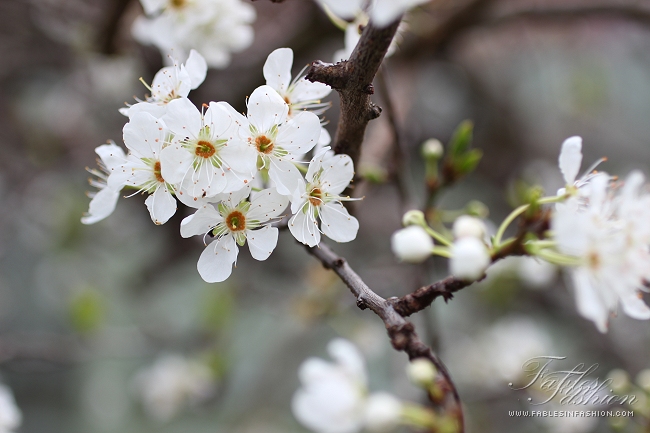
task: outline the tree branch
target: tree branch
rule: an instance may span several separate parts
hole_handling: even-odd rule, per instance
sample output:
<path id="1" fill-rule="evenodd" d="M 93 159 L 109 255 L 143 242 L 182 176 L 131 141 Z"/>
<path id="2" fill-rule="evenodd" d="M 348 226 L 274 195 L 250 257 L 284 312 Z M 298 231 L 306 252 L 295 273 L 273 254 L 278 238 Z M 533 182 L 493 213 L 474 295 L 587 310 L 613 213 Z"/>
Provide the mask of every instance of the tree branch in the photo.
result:
<path id="1" fill-rule="evenodd" d="M 327 64 L 320 61 L 313 62 L 307 73 L 306 78 L 311 81 L 327 84 L 338 92 L 340 97 L 341 108 L 337 131 L 334 140 L 333 148 L 336 154 L 342 153 L 348 154 L 356 166 L 358 162 L 365 131 L 368 122 L 381 114 L 381 108 L 371 102 L 370 97 L 374 92 L 372 82 L 382 62 L 400 22 L 401 18 L 386 28 L 375 28 L 371 23 L 365 27 L 360 39 L 351 55 L 349 60 L 340 62 L 336 64 Z"/>
<path id="2" fill-rule="evenodd" d="M 346 285 L 357 299 L 357 306 L 361 309 L 369 309 L 381 318 L 384 323 L 393 346 L 396 350 L 403 351 L 408 355 L 410 360 L 423 357 L 429 359 L 436 367 L 440 373 L 436 378 L 438 388 L 442 391 L 439 395 L 429 395 L 430 399 L 436 404 L 442 407 L 446 414 L 456 420 L 458 425 L 458 432 L 464 432 L 464 425 L 463 414 L 460 399 L 456 388 L 444 364 L 419 338 L 415 331 L 413 324 L 407 321 L 394 307 L 394 303 L 383 298 L 370 289 L 356 272 L 352 269 L 344 258 L 339 256 L 325 243 L 321 242 L 319 246 L 311 248 L 307 247 L 308 252 L 319 260 L 325 268 L 333 270 Z"/>
<path id="3" fill-rule="evenodd" d="M 447 302 L 452 299 L 454 293 L 476 282 L 477 281 L 468 281 L 460 280 L 452 276 L 446 278 L 430 285 L 424 286 L 411 293 L 400 298 L 393 298 L 387 299 L 391 304 L 397 313 L 404 317 L 409 316 L 426 308 L 432 304 L 435 299 L 442 297 Z"/>

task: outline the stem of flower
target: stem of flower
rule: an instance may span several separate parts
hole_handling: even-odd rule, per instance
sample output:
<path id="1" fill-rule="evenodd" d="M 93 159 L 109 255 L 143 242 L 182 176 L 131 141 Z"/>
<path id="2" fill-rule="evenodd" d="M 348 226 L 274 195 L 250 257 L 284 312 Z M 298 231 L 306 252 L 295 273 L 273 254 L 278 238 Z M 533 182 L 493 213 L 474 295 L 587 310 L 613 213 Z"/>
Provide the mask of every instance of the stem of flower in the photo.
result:
<path id="1" fill-rule="evenodd" d="M 530 206 L 530 204 L 520 206 L 511 212 L 502 223 L 499 228 L 494 238 L 493 244 L 495 248 L 500 248 L 501 240 L 507 228 L 515 219 L 526 211 Z M 555 203 L 559 202 L 563 200 L 568 196 L 562 195 L 560 196 L 551 196 L 542 198 L 537 201 L 538 204 L 546 204 Z"/>
<path id="2" fill-rule="evenodd" d="M 427 225 L 426 224 L 422 226 L 428 234 L 441 244 L 448 246 L 448 247 L 452 245 L 452 242 L 445 237 L 443 235 L 431 228 Z"/>
<path id="3" fill-rule="evenodd" d="M 446 247 L 442 247 L 434 246 L 432 250 L 432 254 L 440 256 L 447 258 L 452 258 L 453 256 L 450 250 Z"/>

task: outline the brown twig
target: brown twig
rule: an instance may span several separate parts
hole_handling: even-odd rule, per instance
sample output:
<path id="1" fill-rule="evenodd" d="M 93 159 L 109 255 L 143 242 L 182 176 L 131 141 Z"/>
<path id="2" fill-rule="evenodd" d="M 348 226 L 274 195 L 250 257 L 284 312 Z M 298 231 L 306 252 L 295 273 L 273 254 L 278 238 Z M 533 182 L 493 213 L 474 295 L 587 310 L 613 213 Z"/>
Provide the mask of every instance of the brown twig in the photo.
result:
<path id="1" fill-rule="evenodd" d="M 393 346 L 396 350 L 403 351 L 408 355 L 411 360 L 418 358 L 427 358 L 434 364 L 440 373 L 437 379 L 437 384 L 441 392 L 439 396 L 430 396 L 433 402 L 441 406 L 447 415 L 456 419 L 458 424 L 458 431 L 462 433 L 464 429 L 463 413 L 459 396 L 455 386 L 445 366 L 429 347 L 421 341 L 415 331 L 413 324 L 406 320 L 394 307 L 394 303 L 383 298 L 372 291 L 357 273 L 352 269 L 344 258 L 338 255 L 322 241 L 318 247 L 307 248 L 308 252 L 319 260 L 325 268 L 333 270 L 346 285 L 357 299 L 357 306 L 361 309 L 369 309 L 381 318 L 384 323 Z"/>
<path id="2" fill-rule="evenodd" d="M 348 154 L 356 166 L 358 162 L 365 130 L 369 121 L 378 117 L 381 113 L 381 108 L 371 102 L 370 96 L 374 93 L 373 82 L 399 24 L 401 18 L 394 23 L 385 28 L 375 28 L 371 23 L 364 28 L 360 39 L 351 55 L 349 60 L 340 62 L 336 64 L 327 64 L 320 61 L 313 62 L 306 75 L 308 80 L 327 84 L 339 93 L 341 108 L 337 131 L 334 139 L 333 148 L 336 153 Z"/>

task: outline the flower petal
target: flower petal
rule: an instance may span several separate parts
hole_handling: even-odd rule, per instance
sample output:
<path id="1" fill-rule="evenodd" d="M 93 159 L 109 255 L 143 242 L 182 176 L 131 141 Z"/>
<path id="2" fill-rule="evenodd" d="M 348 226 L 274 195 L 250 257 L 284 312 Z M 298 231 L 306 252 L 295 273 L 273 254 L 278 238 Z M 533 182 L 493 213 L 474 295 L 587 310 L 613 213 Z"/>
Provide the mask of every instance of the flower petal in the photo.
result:
<path id="1" fill-rule="evenodd" d="M 308 207 L 307 212 L 300 210 L 291 218 L 288 225 L 291 233 L 298 241 L 311 247 L 315 246 L 320 243 L 320 232 L 318 228 L 310 205 L 307 203 L 304 205 Z"/>
<path id="2" fill-rule="evenodd" d="M 340 242 L 348 242 L 355 239 L 359 228 L 359 224 L 357 219 L 349 214 L 346 208 L 337 202 L 330 202 L 320 207 L 321 229 L 326 236 L 335 241 Z"/>
<path id="3" fill-rule="evenodd" d="M 165 129 L 163 124 L 155 117 L 149 113 L 143 112 L 136 112 L 130 116 L 129 121 L 123 128 L 123 139 L 126 146 L 133 154 L 141 158 L 153 158 L 158 159 L 165 139 Z"/>
<path id="4" fill-rule="evenodd" d="M 196 50 L 192 49 L 186 62 L 185 67 L 191 81 L 191 89 L 195 89 L 205 80 L 207 73 L 207 64 L 204 58 Z"/>
<path id="5" fill-rule="evenodd" d="M 292 162 L 280 159 L 272 158 L 269 170 L 269 176 L 275 183 L 275 185 L 279 193 L 283 195 L 291 195 L 298 189 L 304 190 L 304 181 L 300 172 Z"/>
<path id="6" fill-rule="evenodd" d="M 109 216 L 115 209 L 119 195 L 119 189 L 117 191 L 107 187 L 97 192 L 90 202 L 88 213 L 81 218 L 81 222 L 84 224 L 93 224 Z"/>
<path id="7" fill-rule="evenodd" d="M 288 114 L 288 105 L 283 99 L 272 87 L 264 85 L 259 87 L 253 91 L 248 101 L 248 119 L 257 129 L 262 134 L 267 133 L 273 125 L 278 125 L 284 122 Z"/>
<path id="8" fill-rule="evenodd" d="M 575 181 L 581 165 L 582 159 L 582 154 L 581 150 L 582 146 L 582 138 L 578 136 L 574 136 L 567 139 L 563 142 L 561 151 L 559 157 L 559 167 L 564 177 L 564 179 L 567 185 L 572 185 Z"/>
<path id="9" fill-rule="evenodd" d="M 166 222 L 173 216 L 177 209 L 176 201 L 165 185 L 161 184 L 156 188 L 156 190 L 144 201 L 150 213 L 153 222 L 158 225 L 164 224 Z"/>
<path id="10" fill-rule="evenodd" d="M 167 104 L 167 111 L 162 119 L 164 123 L 176 136 L 174 141 L 179 141 L 185 138 L 196 138 L 202 126 L 202 119 L 201 114 L 194 104 L 187 98 L 181 98 L 173 100 Z"/>
<path id="11" fill-rule="evenodd" d="M 289 202 L 289 197 L 279 194 L 275 188 L 270 188 L 258 192 L 254 192 L 251 196 L 251 206 L 247 215 L 249 218 L 264 222 L 276 217 L 286 208 Z"/>
<path id="12" fill-rule="evenodd" d="M 588 271 L 579 268 L 572 271 L 572 279 L 574 284 L 577 307 L 580 314 L 584 317 L 594 322 L 599 331 L 604 334 L 607 330 L 608 314 L 608 310 L 601 299 L 589 278 Z"/>
<path id="13" fill-rule="evenodd" d="M 293 51 L 289 48 L 278 48 L 269 55 L 263 67 L 263 73 L 266 80 L 266 84 L 276 90 L 282 95 L 287 91 L 291 82 L 291 69 L 293 62 Z"/>
<path id="14" fill-rule="evenodd" d="M 336 195 L 340 194 L 350 183 L 354 176 L 354 166 L 352 160 L 348 155 L 342 154 L 335 155 L 328 153 L 323 160 L 321 165 L 323 170 L 321 176 L 323 191 Z"/>
<path id="15" fill-rule="evenodd" d="M 247 240 L 251 255 L 255 259 L 261 261 L 266 260 L 274 250 L 277 244 L 279 232 L 277 228 L 267 225 L 262 228 L 257 230 L 249 230 L 246 234 Z"/>
<path id="16" fill-rule="evenodd" d="M 307 152 L 313 148 L 318 142 L 321 132 L 321 127 L 319 118 L 313 113 L 306 111 L 302 111 L 281 127 L 280 127 L 276 141 L 276 144 L 291 153 L 298 153 L 302 154 Z"/>
<path id="17" fill-rule="evenodd" d="M 223 221 L 223 218 L 220 214 L 211 204 L 205 204 L 197 210 L 194 214 L 187 217 L 182 220 L 180 228 L 180 233 L 183 238 L 188 238 L 197 235 L 203 235 L 218 224 Z"/>
<path id="18" fill-rule="evenodd" d="M 221 238 L 212 242 L 205 248 L 198 261 L 197 268 L 202 278 L 207 282 L 211 283 L 224 281 L 232 274 L 232 265 L 236 261 L 238 253 L 238 248 L 232 235 L 226 235 Z"/>
<path id="19" fill-rule="evenodd" d="M 636 319 L 641 320 L 646 320 L 650 319 L 650 309 L 640 297 L 635 293 L 631 293 L 628 295 L 621 297 L 621 302 L 624 312 L 629 316 Z"/>

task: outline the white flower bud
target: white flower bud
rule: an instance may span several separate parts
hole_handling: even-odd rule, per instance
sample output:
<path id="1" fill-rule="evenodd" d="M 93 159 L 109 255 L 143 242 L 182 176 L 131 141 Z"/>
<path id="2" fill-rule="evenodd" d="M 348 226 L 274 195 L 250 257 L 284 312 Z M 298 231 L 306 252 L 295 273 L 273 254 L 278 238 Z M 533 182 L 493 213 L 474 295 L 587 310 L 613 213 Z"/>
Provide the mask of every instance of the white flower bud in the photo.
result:
<path id="1" fill-rule="evenodd" d="M 376 432 L 383 432 L 391 430 L 397 426 L 401 417 L 402 409 L 402 405 L 400 401 L 391 394 L 381 392 L 370 395 L 366 403 L 364 415 L 364 424 L 369 431 Z"/>
<path id="2" fill-rule="evenodd" d="M 437 370 L 433 363 L 429 359 L 423 358 L 418 358 L 407 365 L 407 374 L 411 382 L 417 385 L 426 386 L 432 384 L 437 374 Z"/>
<path id="3" fill-rule="evenodd" d="M 637 375 L 636 379 L 636 383 L 643 389 L 648 392 L 650 392 L 650 369 L 644 369 Z"/>
<path id="4" fill-rule="evenodd" d="M 466 215 L 463 215 L 456 219 L 453 225 L 453 233 L 456 239 L 459 239 L 465 237 L 472 237 L 482 239 L 487 231 L 485 224 L 478 218 Z"/>
<path id="5" fill-rule="evenodd" d="M 422 145 L 422 154 L 424 158 L 440 159 L 444 153 L 444 149 L 442 143 L 436 139 L 432 138 L 425 141 Z"/>
<path id="6" fill-rule="evenodd" d="M 619 369 L 615 369 L 609 372 L 608 377 L 611 381 L 610 388 L 616 393 L 623 393 L 629 388 L 630 382 L 629 374 L 625 370 Z"/>
<path id="7" fill-rule="evenodd" d="M 413 225 L 426 226 L 426 221 L 425 216 L 423 212 L 418 210 L 412 210 L 405 213 L 402 220 L 402 224 L 406 227 Z"/>
<path id="8" fill-rule="evenodd" d="M 422 227 L 413 225 L 399 230 L 392 235 L 391 242 L 391 248 L 393 252 L 398 258 L 401 261 L 413 263 L 420 263 L 427 259 L 432 253 L 434 243 L 431 237 Z"/>
<path id="9" fill-rule="evenodd" d="M 450 272 L 456 277 L 465 280 L 477 280 L 482 276 L 489 265 L 491 260 L 488 250 L 481 240 L 475 237 L 464 237 L 457 240 L 453 245 L 451 251 L 453 255 L 450 261 Z"/>

